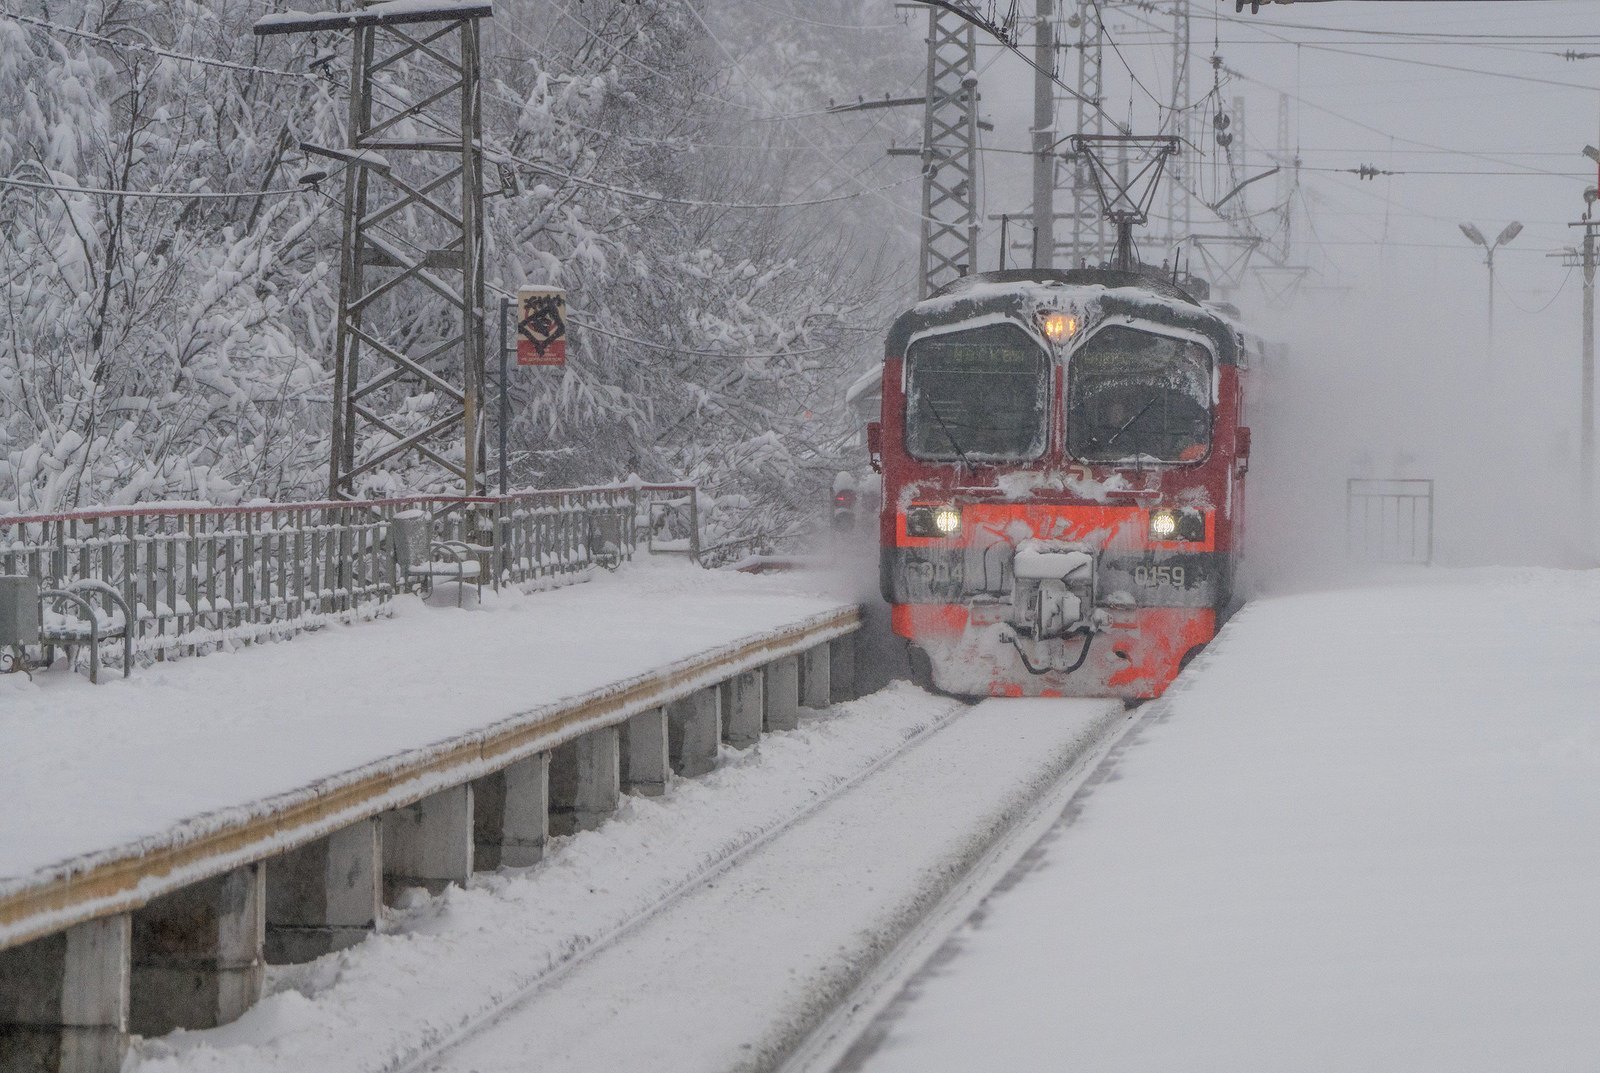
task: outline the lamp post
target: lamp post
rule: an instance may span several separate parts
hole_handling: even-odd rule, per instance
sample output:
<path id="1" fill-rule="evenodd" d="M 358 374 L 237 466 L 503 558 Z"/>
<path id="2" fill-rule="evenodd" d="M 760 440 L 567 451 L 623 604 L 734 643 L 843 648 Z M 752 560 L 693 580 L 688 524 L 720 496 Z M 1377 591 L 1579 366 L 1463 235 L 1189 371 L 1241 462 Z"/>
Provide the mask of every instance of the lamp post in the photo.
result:
<path id="1" fill-rule="evenodd" d="M 1475 244 L 1485 248 L 1489 277 L 1489 288 L 1487 312 L 1487 329 L 1489 353 L 1492 359 L 1493 349 L 1494 275 L 1494 253 L 1497 248 L 1508 243 L 1518 235 L 1524 226 L 1519 221 L 1509 222 L 1492 243 L 1486 240 L 1481 231 L 1471 223 L 1461 223 L 1459 227 L 1464 235 Z"/>
<path id="2" fill-rule="evenodd" d="M 1593 487 L 1595 463 L 1594 400 L 1595 389 L 1594 286 L 1597 265 L 1596 232 L 1597 222 L 1593 220 L 1593 206 L 1600 197 L 1600 170 L 1597 170 L 1597 185 L 1584 192 L 1586 206 L 1582 221 L 1568 226 L 1581 226 L 1583 230 L 1583 243 L 1580 263 L 1584 273 L 1580 407 L 1580 515 L 1586 535 L 1593 529 Z M 1600 167 L 1600 150 L 1586 145 L 1581 153 Z"/>

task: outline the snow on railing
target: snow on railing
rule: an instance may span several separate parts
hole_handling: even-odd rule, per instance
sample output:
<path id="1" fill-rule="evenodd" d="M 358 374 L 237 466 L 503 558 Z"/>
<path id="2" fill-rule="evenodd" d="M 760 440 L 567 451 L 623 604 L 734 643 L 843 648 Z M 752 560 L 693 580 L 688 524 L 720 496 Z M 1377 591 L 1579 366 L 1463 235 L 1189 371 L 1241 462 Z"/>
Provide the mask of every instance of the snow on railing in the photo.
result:
<path id="1" fill-rule="evenodd" d="M 595 566 L 613 567 L 634 554 L 641 491 L 629 485 L 529 491 L 499 497 L 426 496 L 378 500 L 251 504 L 235 506 L 179 503 L 0 517 L 0 574 L 32 575 L 51 588 L 86 578 L 114 586 L 135 613 L 135 651 L 161 659 L 210 651 L 224 645 L 287 636 L 325 623 L 374 617 L 391 597 L 420 585 L 400 572 L 388 535 L 390 520 L 401 511 L 424 509 L 433 521 L 433 539 L 463 542 L 477 558 L 484 576 L 496 584 L 563 584 L 583 577 Z M 695 491 L 685 485 L 676 490 L 692 499 Z"/>

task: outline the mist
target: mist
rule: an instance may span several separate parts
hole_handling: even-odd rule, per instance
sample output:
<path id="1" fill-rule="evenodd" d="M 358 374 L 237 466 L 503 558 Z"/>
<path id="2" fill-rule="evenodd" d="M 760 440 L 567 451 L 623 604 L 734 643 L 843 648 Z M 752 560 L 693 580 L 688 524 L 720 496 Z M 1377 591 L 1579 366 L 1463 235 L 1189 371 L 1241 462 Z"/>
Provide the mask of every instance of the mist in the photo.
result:
<path id="1" fill-rule="evenodd" d="M 1512 564 L 1572 567 L 1593 565 L 1593 541 L 1586 539 L 1578 492 L 1579 364 L 1576 281 L 1542 312 L 1526 313 L 1502 298 L 1496 309 L 1495 338 L 1490 350 L 1482 275 L 1473 287 L 1450 287 L 1448 279 L 1377 276 L 1363 289 L 1306 291 L 1288 308 L 1258 302 L 1248 316 L 1268 338 L 1283 343 L 1283 359 L 1250 370 L 1254 440 L 1247 519 L 1251 581 L 1268 592 L 1359 572 L 1347 546 L 1346 485 L 1347 479 L 1432 479 L 1434 496 L 1433 563 L 1448 566 Z"/>

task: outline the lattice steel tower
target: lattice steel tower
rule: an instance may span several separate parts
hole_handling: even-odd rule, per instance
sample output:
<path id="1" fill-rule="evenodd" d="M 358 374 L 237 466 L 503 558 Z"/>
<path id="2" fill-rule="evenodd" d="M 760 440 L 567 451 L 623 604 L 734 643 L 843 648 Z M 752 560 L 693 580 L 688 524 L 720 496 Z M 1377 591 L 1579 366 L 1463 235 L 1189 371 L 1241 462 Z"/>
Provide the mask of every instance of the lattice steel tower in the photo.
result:
<path id="1" fill-rule="evenodd" d="M 976 44 L 974 26 L 955 14 L 932 7 L 929 17 L 925 115 L 922 160 L 923 171 L 919 295 L 923 297 L 977 267 L 978 208 Z"/>
<path id="2" fill-rule="evenodd" d="M 485 469 L 480 412 L 484 367 L 484 269 L 479 19 L 490 15 L 490 3 L 467 0 L 323 14 L 269 16 L 255 25 L 258 35 L 350 29 L 353 39 L 347 143 L 343 150 L 304 145 L 305 150 L 344 163 L 343 231 L 328 494 L 333 498 L 354 498 L 396 461 L 422 462 L 422 476 L 413 473 L 404 490 L 478 492 Z"/>
<path id="3" fill-rule="evenodd" d="M 1182 244 L 1193 229 L 1191 190 L 1197 177 L 1191 162 L 1196 159 L 1198 143 L 1192 122 L 1190 66 L 1191 34 L 1190 0 L 1173 0 L 1172 102 L 1167 119 L 1170 133 L 1178 135 L 1183 144 L 1168 163 L 1167 206 L 1167 231 L 1164 244 L 1170 253 Z"/>
<path id="4" fill-rule="evenodd" d="M 1079 30 L 1076 114 L 1076 134 L 1101 135 L 1106 133 L 1104 112 L 1099 106 L 1103 93 L 1103 29 L 1099 5 L 1093 0 L 1077 0 L 1076 15 Z M 1086 260 L 1093 267 L 1106 258 L 1109 248 L 1109 235 L 1089 163 L 1079 155 L 1074 158 L 1071 169 L 1071 212 L 1069 220 L 1070 240 L 1062 245 L 1069 253 L 1068 267 L 1075 268 Z"/>

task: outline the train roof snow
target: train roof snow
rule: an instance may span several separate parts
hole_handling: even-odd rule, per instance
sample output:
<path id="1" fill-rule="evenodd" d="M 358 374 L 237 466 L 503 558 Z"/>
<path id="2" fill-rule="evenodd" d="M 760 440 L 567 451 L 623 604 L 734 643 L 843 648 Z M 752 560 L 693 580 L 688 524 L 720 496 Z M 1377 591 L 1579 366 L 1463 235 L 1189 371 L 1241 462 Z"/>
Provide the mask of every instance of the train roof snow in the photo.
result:
<path id="1" fill-rule="evenodd" d="M 975 274 L 956 280 L 902 314 L 890 328 L 885 353 L 899 357 L 917 336 L 948 331 L 968 321 L 993 322 L 998 319 L 1012 321 L 1037 337 L 1039 313 L 1054 310 L 1075 312 L 1083 317 L 1085 330 L 1110 317 L 1130 317 L 1203 334 L 1212 341 L 1222 364 L 1236 363 L 1238 330 L 1226 317 L 1162 275 L 1100 269 L 1057 270 L 1027 269 Z"/>

